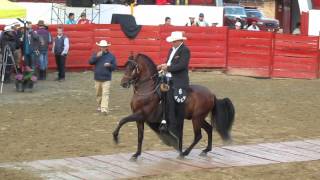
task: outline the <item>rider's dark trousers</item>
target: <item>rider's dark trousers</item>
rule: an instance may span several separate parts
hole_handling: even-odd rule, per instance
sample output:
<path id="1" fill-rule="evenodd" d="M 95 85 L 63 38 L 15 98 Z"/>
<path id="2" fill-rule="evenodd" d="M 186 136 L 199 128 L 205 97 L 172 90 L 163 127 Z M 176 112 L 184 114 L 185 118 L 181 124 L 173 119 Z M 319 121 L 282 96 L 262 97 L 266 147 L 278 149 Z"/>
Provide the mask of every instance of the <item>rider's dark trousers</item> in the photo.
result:
<path id="1" fill-rule="evenodd" d="M 166 93 L 167 107 L 166 105 L 167 118 L 169 126 L 169 131 L 175 135 L 178 139 L 182 138 L 183 134 L 184 115 L 185 107 L 185 103 L 178 103 L 174 100 L 173 91 L 174 91 L 172 87 L 170 87 L 170 90 Z"/>

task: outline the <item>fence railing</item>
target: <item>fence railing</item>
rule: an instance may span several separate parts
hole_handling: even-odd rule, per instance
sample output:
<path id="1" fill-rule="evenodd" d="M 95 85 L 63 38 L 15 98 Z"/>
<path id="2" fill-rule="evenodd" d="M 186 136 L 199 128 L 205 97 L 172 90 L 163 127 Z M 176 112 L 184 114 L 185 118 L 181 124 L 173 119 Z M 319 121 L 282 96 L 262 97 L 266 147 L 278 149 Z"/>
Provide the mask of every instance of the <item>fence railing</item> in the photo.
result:
<path id="1" fill-rule="evenodd" d="M 70 40 L 70 50 L 67 59 L 67 68 L 74 68 L 89 69 L 92 67 L 87 63 L 93 52 L 97 50 L 96 42 L 102 39 L 107 40 L 111 42 L 110 51 L 116 56 L 119 66 L 123 66 L 131 53 L 143 53 L 147 55 L 158 64 L 166 61 L 170 44 L 166 42 L 166 38 L 173 31 L 184 31 L 188 40 L 186 42 L 191 51 L 191 55 L 190 68 L 209 68 L 224 69 L 227 73 L 241 75 L 245 75 L 259 77 L 276 77 L 305 78 L 310 79 L 319 78 L 319 66 L 320 60 L 319 37 L 315 36 L 314 37 L 297 35 L 279 34 L 268 32 L 258 32 L 230 30 L 225 27 L 192 27 L 160 26 L 143 26 L 138 36 L 134 39 L 128 39 L 122 31 L 119 25 L 110 24 L 100 25 L 89 24 L 91 25 L 68 25 L 64 26 L 64 31 Z M 55 68 L 55 61 L 53 55 L 49 52 L 49 68 Z M 49 28 L 53 36 L 56 36 L 56 25 L 50 25 Z"/>

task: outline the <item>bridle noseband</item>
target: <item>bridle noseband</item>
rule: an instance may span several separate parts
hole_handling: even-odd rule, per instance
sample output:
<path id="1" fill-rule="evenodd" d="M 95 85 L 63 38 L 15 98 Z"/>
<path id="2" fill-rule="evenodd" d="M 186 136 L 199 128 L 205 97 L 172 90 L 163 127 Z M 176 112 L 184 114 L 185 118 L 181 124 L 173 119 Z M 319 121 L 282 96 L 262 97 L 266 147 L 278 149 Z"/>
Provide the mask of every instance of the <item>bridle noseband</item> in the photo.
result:
<path id="1" fill-rule="evenodd" d="M 132 77 L 136 74 L 139 74 L 140 72 L 138 65 L 138 63 L 133 60 L 128 60 L 127 64 L 128 66 L 130 62 L 131 63 L 134 65 L 134 69 L 133 69 L 131 74 L 130 76 L 128 75 L 124 75 L 124 77 L 129 79 L 128 83 L 129 85 L 133 85 L 137 83 L 138 79 L 137 77 L 135 78 Z"/>

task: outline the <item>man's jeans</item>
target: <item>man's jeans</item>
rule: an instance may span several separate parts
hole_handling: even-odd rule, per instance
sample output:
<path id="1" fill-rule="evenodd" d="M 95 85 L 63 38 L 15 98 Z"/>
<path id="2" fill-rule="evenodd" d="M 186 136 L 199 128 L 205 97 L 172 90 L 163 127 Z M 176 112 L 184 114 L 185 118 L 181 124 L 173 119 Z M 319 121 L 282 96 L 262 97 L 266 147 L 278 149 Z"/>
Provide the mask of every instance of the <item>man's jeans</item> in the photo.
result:
<path id="1" fill-rule="evenodd" d="M 48 65 L 48 53 L 47 51 L 45 52 L 40 52 L 39 61 L 39 69 L 42 70 L 46 70 Z"/>

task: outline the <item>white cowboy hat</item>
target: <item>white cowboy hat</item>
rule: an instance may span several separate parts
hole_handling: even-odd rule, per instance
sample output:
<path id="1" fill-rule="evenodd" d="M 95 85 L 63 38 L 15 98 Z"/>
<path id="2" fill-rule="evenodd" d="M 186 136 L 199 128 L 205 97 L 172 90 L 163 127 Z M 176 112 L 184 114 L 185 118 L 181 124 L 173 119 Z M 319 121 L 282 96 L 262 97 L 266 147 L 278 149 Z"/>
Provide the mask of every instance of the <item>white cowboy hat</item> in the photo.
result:
<path id="1" fill-rule="evenodd" d="M 96 42 L 96 46 L 97 45 L 101 47 L 107 47 L 111 45 L 111 43 L 109 43 L 109 42 L 105 40 L 101 40 L 100 42 Z"/>
<path id="2" fill-rule="evenodd" d="M 187 38 L 183 36 L 183 32 L 181 31 L 175 31 L 171 33 L 171 36 L 167 37 L 166 40 L 168 42 L 173 42 L 179 40 L 186 40 Z"/>

